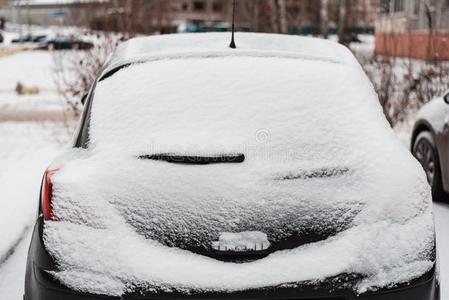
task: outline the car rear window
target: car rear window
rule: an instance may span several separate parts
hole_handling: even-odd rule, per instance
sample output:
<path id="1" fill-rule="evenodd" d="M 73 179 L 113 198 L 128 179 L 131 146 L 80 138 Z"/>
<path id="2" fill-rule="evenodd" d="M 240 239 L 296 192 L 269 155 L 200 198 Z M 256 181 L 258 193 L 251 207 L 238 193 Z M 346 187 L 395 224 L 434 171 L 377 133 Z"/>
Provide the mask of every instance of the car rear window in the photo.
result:
<path id="1" fill-rule="evenodd" d="M 98 83 L 93 103 L 90 128 L 90 142 L 93 147 L 118 154 L 147 155 L 166 153 L 203 156 L 224 153 L 253 153 L 249 158 L 260 155 L 259 150 L 270 148 L 272 158 L 288 160 L 327 159 L 350 154 L 360 141 L 366 141 L 366 130 L 383 125 L 375 95 L 372 89 L 356 67 L 333 63 L 276 57 L 226 57 L 213 58 L 170 59 L 134 65 L 121 70 L 108 79 Z"/>

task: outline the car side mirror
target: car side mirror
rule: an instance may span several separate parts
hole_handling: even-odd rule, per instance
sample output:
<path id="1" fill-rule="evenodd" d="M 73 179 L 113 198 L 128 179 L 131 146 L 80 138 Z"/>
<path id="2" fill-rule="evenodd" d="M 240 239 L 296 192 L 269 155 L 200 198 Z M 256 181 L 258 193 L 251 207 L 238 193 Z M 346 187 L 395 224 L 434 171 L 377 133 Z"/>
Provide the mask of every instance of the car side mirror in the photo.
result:
<path id="1" fill-rule="evenodd" d="M 83 106 L 84 105 L 86 101 L 88 94 L 86 94 L 81 98 L 81 102 Z"/>
<path id="2" fill-rule="evenodd" d="M 448 104 L 449 104 L 449 90 L 444 97 L 443 97 L 445 102 Z"/>

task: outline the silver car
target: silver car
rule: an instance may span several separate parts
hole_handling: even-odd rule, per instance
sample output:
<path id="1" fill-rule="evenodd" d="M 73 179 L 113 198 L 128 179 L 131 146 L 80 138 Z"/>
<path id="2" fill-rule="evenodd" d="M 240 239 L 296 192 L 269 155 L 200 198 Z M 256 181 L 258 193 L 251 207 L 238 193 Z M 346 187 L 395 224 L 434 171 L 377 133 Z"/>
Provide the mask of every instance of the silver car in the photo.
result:
<path id="1" fill-rule="evenodd" d="M 427 176 L 428 181 L 432 189 L 432 195 L 434 200 L 449 200 L 449 105 L 449 91 L 442 97 L 436 98 L 422 107 L 418 114 L 418 117 L 414 127 L 411 142 L 411 149 L 413 154 L 422 165 Z"/>

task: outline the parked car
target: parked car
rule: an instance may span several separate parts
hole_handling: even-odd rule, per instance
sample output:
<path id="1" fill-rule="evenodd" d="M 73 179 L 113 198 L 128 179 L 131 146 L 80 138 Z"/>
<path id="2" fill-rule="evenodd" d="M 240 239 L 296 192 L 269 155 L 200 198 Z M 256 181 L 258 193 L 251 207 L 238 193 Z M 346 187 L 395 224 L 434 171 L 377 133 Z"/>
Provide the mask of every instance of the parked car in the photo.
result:
<path id="1" fill-rule="evenodd" d="M 48 50 L 69 50 L 73 49 L 78 50 L 86 50 L 90 49 L 94 46 L 93 43 L 84 41 L 78 39 L 70 38 L 54 38 L 56 39 L 51 39 L 42 43 L 39 47 L 39 49 Z"/>
<path id="2" fill-rule="evenodd" d="M 436 98 L 422 107 L 418 115 L 417 121 L 414 126 L 411 142 L 411 149 L 413 154 L 421 164 L 426 174 L 428 182 L 431 186 L 433 199 L 438 200 L 448 200 L 449 186 L 449 91 L 442 97 Z"/>
<path id="3" fill-rule="evenodd" d="M 44 174 L 38 216 L 28 253 L 24 300 L 79 299 L 302 299 L 439 300 L 439 286 L 430 190 L 421 166 L 397 140 L 382 112 L 375 91 L 359 64 L 348 49 L 332 41 L 285 35 L 237 33 L 237 49 L 228 48 L 229 33 L 206 33 L 153 36 L 133 39 L 119 46 L 101 71 L 85 100 L 83 113 L 71 148 L 56 159 Z"/>
<path id="4" fill-rule="evenodd" d="M 20 37 L 12 40 L 12 43 L 38 43 L 43 42 L 46 38 L 48 36 L 41 34 L 37 35 L 27 34 L 25 35 Z"/>

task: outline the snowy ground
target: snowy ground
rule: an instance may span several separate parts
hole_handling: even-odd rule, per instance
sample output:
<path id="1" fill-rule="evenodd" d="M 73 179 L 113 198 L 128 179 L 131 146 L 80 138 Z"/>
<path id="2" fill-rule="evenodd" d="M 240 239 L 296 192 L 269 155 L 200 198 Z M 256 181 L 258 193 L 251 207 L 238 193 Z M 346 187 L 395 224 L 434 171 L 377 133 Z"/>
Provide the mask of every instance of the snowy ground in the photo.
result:
<path id="1" fill-rule="evenodd" d="M 0 123 L 0 147 L 2 150 L 0 154 L 0 186 L 2 197 L 0 204 L 0 218 L 3 224 L 8 224 L 8 226 L 0 226 L 0 235 L 2 239 L 0 246 L 0 258 L 4 257 L 7 251 L 23 233 L 23 224 L 25 224 L 34 217 L 36 205 L 30 205 L 34 199 L 37 199 L 36 191 L 40 186 L 40 181 L 35 179 L 40 177 L 42 171 L 51 160 L 60 146 L 60 141 L 53 136 L 60 136 L 59 130 L 64 128 L 51 124 L 7 123 Z"/>
<path id="2" fill-rule="evenodd" d="M 70 138 L 74 125 L 61 122 L 67 120 L 66 107 L 58 93 L 53 74 L 54 63 L 52 53 L 43 51 L 23 51 L 16 54 L 0 57 L 0 189 L 1 193 L 0 208 L 0 299 L 21 299 L 23 280 L 23 271 L 30 232 L 36 215 L 41 177 L 45 169 Z M 28 87 L 37 86 L 40 92 L 35 95 L 19 95 L 14 91 L 18 81 Z M 42 122 L 44 120 L 58 121 L 56 122 Z M 29 122 L 36 119 L 41 122 Z"/>
<path id="3" fill-rule="evenodd" d="M 0 180 L 0 188 L 3 197 L 0 203 L 0 219 L 9 226 L 0 226 L 0 262 L 5 256 L 7 251 L 24 233 L 24 226 L 33 216 L 36 208 L 30 205 L 30 195 L 34 200 L 37 196 L 35 190 L 39 188 L 40 183 L 34 179 L 40 177 L 43 170 L 61 146 L 62 142 L 66 141 L 70 130 L 62 123 L 33 123 L 27 122 L 40 115 L 42 120 L 64 120 L 65 112 L 65 105 L 60 99 L 53 75 L 54 62 L 51 53 L 42 51 L 26 51 L 13 55 L 0 57 L 0 111 Z M 28 87 L 37 86 L 40 92 L 34 95 L 19 95 L 14 91 L 18 82 Z M 22 122 L 7 122 L 12 120 Z"/>
<path id="4" fill-rule="evenodd" d="M 40 185 L 40 179 L 45 169 L 69 139 L 70 134 L 62 123 L 50 123 L 0 122 L 0 129 L 0 189 L 1 193 L 0 206 L 0 299 L 21 299 L 22 291 L 24 268 L 27 247 L 30 239 L 30 232 L 36 215 Z M 11 249 L 15 249 L 15 253 L 11 253 Z"/>
<path id="5" fill-rule="evenodd" d="M 57 91 L 56 81 L 54 77 L 54 65 L 52 53 L 45 51 L 24 51 L 17 54 L 0 58 L 0 95 L 0 110 L 10 109 L 31 110 L 60 110 L 64 107 L 62 101 Z M 19 82 L 27 88 L 36 87 L 39 89 L 39 93 L 34 95 L 17 95 L 15 89 Z"/>

